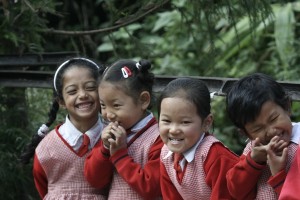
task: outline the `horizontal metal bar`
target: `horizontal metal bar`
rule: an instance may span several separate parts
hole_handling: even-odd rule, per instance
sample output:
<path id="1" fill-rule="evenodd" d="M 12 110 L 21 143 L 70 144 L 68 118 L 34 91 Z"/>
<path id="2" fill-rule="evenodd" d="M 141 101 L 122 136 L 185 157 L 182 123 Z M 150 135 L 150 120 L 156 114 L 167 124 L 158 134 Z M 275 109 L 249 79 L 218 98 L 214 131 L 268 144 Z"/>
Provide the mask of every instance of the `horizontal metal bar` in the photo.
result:
<path id="1" fill-rule="evenodd" d="M 51 88 L 53 83 L 52 82 L 54 72 L 36 71 L 24 71 L 4 70 L 0 70 L 0 86 L 5 87 L 22 87 L 45 88 Z M 234 82 L 238 80 L 237 78 L 230 78 L 212 77 L 190 76 L 180 76 L 183 77 L 190 77 L 197 78 L 205 82 L 209 88 L 210 92 L 214 92 L 218 96 L 225 96 Z M 278 81 L 285 89 L 294 101 L 300 101 L 300 83 L 292 82 Z M 167 84 L 172 80 L 178 78 L 178 76 L 164 76 L 156 75 L 154 87 L 154 93 L 160 93 Z"/>
<path id="2" fill-rule="evenodd" d="M 57 67 L 57 64 L 69 58 L 73 57 L 78 56 L 78 52 L 52 52 L 50 53 L 32 54 L 12 55 L 6 55 L 0 54 L 0 66 L 3 70 L 3 67 L 9 67 L 13 66 L 17 67 L 18 66 L 22 67 L 27 66 L 53 66 Z"/>

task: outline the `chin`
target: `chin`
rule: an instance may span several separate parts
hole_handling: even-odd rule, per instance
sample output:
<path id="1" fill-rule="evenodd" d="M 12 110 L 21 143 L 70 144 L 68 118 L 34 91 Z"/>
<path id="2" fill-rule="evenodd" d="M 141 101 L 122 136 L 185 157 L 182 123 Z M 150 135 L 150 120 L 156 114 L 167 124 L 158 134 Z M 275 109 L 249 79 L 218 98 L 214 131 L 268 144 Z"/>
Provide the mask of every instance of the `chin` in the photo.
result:
<path id="1" fill-rule="evenodd" d="M 175 153 L 180 153 L 183 151 L 179 148 L 174 148 L 173 145 L 167 145 L 169 150 Z"/>

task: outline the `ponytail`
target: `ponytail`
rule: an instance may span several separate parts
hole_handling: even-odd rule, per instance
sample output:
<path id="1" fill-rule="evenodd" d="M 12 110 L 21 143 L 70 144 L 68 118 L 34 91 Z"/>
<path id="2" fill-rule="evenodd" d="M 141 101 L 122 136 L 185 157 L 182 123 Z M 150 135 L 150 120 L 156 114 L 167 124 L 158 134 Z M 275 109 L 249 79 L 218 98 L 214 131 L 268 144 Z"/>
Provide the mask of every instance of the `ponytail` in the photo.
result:
<path id="1" fill-rule="evenodd" d="M 20 156 L 20 162 L 25 165 L 28 164 L 31 159 L 34 155 L 36 147 L 37 147 L 40 142 L 45 136 L 48 132 L 48 130 L 49 128 L 56 119 L 57 113 L 59 109 L 59 104 L 56 98 L 54 98 L 52 104 L 51 108 L 48 114 L 48 121 L 40 127 L 38 131 L 33 135 L 30 143 L 26 145 Z"/>

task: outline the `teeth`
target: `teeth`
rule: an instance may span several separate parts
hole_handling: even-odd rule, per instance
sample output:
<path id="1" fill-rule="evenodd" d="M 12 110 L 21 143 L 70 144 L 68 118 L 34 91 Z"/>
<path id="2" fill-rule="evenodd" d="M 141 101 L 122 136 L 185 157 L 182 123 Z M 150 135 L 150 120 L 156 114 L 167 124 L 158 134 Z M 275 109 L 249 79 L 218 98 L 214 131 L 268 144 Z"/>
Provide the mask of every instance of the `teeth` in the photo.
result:
<path id="1" fill-rule="evenodd" d="M 88 104 L 79 104 L 77 107 L 80 109 L 84 109 L 88 108 L 93 104 L 90 103 L 86 103 Z"/>
<path id="2" fill-rule="evenodd" d="M 173 144 L 177 144 L 182 143 L 180 142 L 184 140 L 182 139 L 176 139 L 172 138 L 174 139 L 170 138 L 170 142 Z"/>
<path id="3" fill-rule="evenodd" d="M 178 139 L 170 138 L 170 140 L 174 140 L 179 141 L 183 139 Z"/>

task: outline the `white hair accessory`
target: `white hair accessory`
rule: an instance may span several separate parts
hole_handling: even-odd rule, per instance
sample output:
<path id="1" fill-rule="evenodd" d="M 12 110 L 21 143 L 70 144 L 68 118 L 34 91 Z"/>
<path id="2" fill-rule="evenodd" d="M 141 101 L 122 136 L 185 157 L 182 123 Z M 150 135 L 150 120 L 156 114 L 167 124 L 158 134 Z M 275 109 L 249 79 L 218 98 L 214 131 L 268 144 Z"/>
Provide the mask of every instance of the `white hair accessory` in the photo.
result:
<path id="1" fill-rule="evenodd" d="M 216 93 L 218 92 L 213 92 L 211 93 L 210 94 L 210 98 L 213 99 L 215 94 Z"/>
<path id="2" fill-rule="evenodd" d="M 137 69 L 140 70 L 141 65 L 138 61 L 136 64 Z"/>
<path id="3" fill-rule="evenodd" d="M 47 125 L 43 124 L 42 125 L 38 130 L 38 132 L 37 132 L 39 136 L 43 137 L 48 133 L 49 127 Z"/>
<path id="4" fill-rule="evenodd" d="M 56 83 L 56 79 L 59 71 L 68 63 L 72 60 L 83 60 L 93 64 L 98 70 L 99 68 L 99 67 L 96 63 L 91 60 L 84 58 L 80 57 L 78 58 L 73 58 L 69 60 L 66 61 L 59 66 L 56 71 L 54 77 L 53 81 L 54 85 L 54 88 L 56 92 L 57 90 Z"/>

